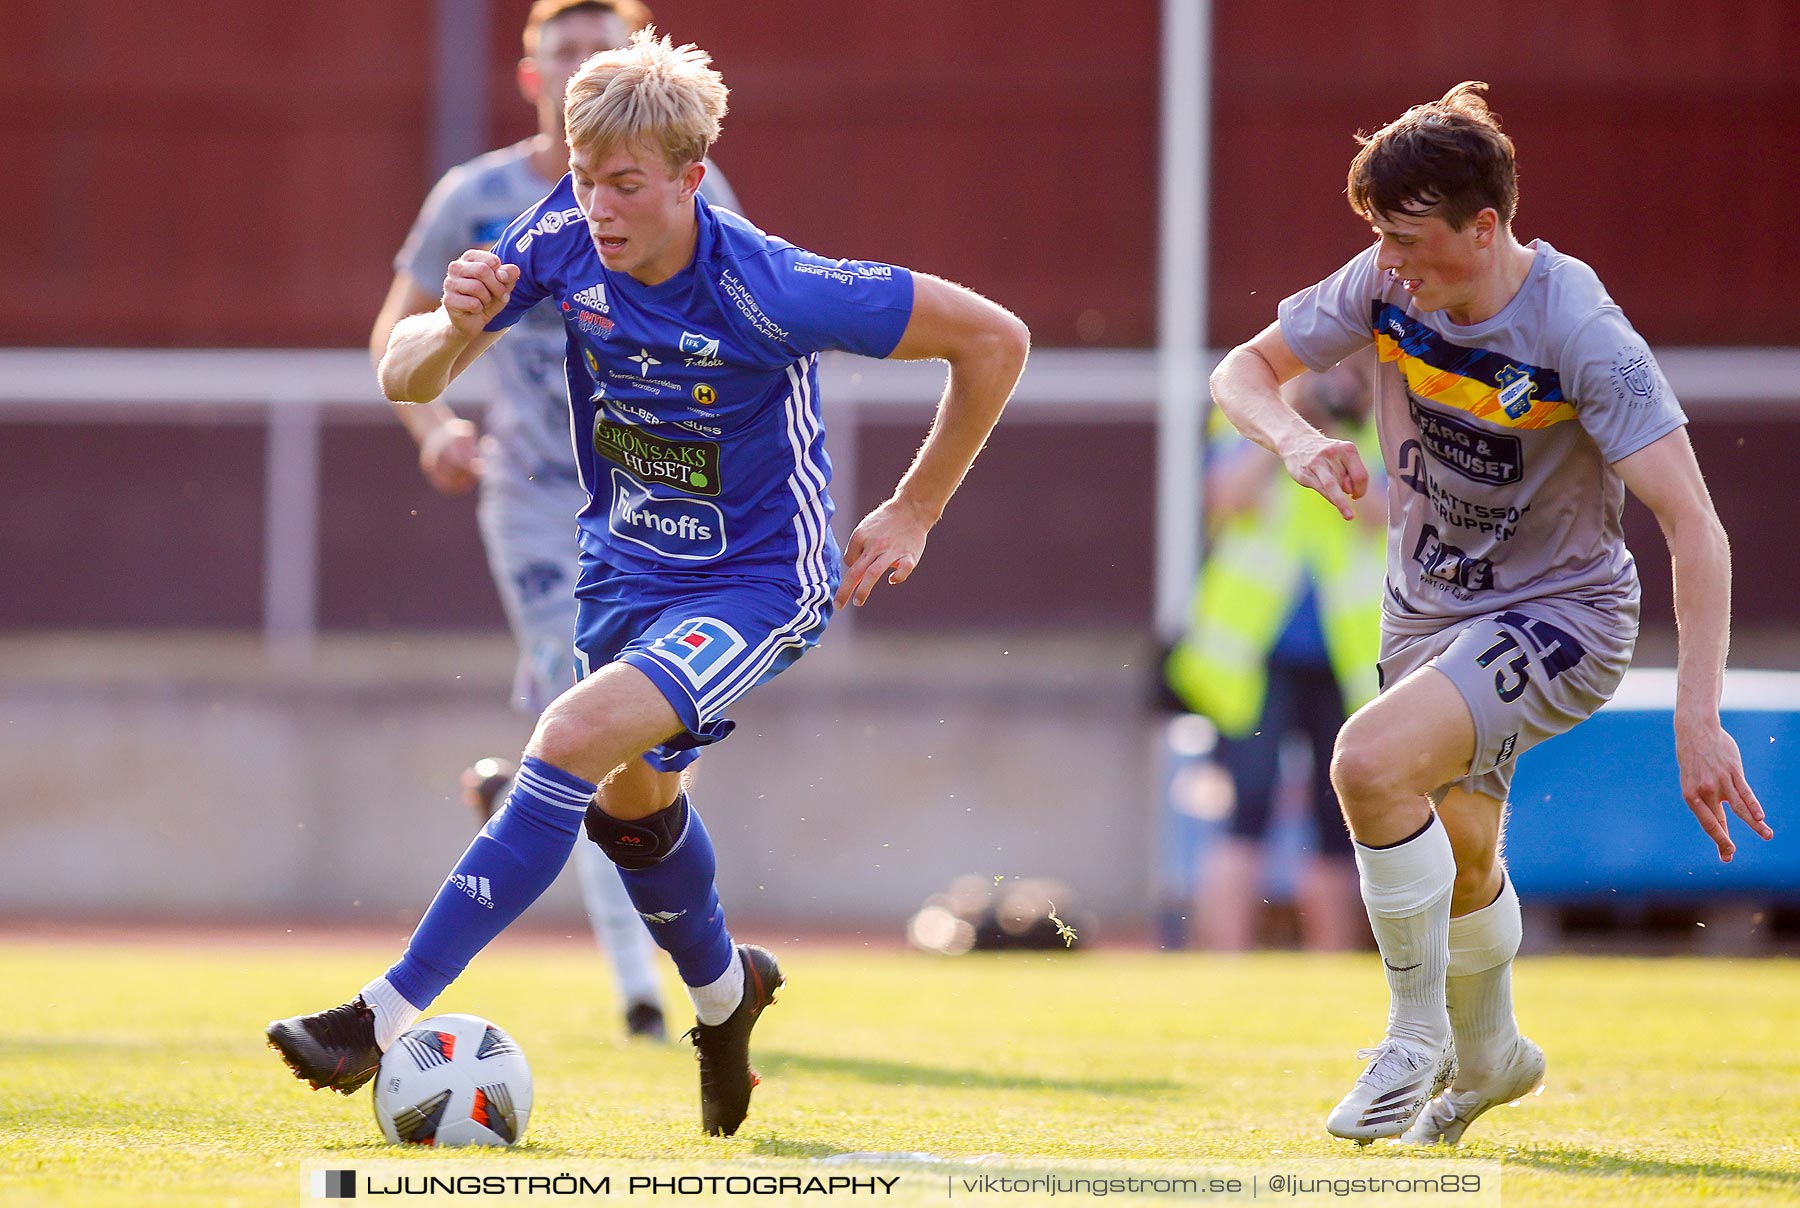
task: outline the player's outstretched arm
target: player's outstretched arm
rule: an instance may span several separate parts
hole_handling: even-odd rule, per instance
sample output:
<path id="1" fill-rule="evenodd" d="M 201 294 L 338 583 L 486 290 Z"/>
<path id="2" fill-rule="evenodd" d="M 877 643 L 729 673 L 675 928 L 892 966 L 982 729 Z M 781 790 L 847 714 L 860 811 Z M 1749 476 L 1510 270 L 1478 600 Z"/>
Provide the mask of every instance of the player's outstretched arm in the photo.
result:
<path id="1" fill-rule="evenodd" d="M 1729 643 L 1731 569 L 1728 541 L 1702 477 L 1685 429 L 1680 427 L 1614 464 L 1627 487 L 1654 512 L 1671 552 L 1679 646 L 1674 728 L 1683 797 L 1704 831 L 1715 842 L 1721 861 L 1729 861 L 1736 850 L 1727 827 L 1728 808 L 1764 840 L 1774 837 L 1761 806 L 1746 779 L 1739 748 L 1720 723 L 1719 703 Z"/>
<path id="2" fill-rule="evenodd" d="M 1277 455 L 1295 481 L 1320 493 L 1348 520 L 1355 518 L 1353 503 L 1367 491 L 1370 478 L 1354 443 L 1330 439 L 1306 421 L 1281 397 L 1280 387 L 1307 368 L 1291 351 L 1276 321 L 1251 340 L 1230 350 L 1209 378 L 1213 399 L 1240 433 Z"/>
<path id="3" fill-rule="evenodd" d="M 885 573 L 890 584 L 905 582 L 922 556 L 927 536 L 989 436 L 1021 374 L 1028 356 L 1030 336 L 1024 323 L 1003 308 L 968 289 L 928 275 L 914 273 L 913 315 L 889 359 L 907 360 L 940 359 L 950 363 L 949 379 L 927 438 L 892 495 L 859 523 L 845 550 L 845 572 L 835 603 L 863 605 Z"/>
<path id="4" fill-rule="evenodd" d="M 490 252 L 471 249 L 448 267 L 441 305 L 432 312 L 401 320 L 395 327 L 377 369 L 383 392 L 392 402 L 425 404 L 435 400 L 455 377 L 504 333 L 483 330 L 505 305 L 520 274 L 517 265 L 505 264 Z"/>
<path id="5" fill-rule="evenodd" d="M 441 399 L 426 404 L 394 403 L 393 409 L 418 446 L 420 470 L 432 487 L 447 494 L 462 494 L 476 485 L 483 470 L 479 449 L 479 433 L 474 422 L 456 415 Z M 408 272 L 397 273 L 372 327 L 369 339 L 371 361 L 378 370 L 396 325 L 405 318 L 433 311 L 440 299 L 422 288 Z"/>

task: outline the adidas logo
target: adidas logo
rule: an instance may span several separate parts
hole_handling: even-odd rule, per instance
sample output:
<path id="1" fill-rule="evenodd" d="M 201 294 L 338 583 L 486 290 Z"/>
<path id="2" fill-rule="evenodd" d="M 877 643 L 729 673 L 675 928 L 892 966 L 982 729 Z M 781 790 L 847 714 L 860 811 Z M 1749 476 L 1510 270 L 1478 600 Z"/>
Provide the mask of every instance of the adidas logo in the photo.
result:
<path id="1" fill-rule="evenodd" d="M 453 874 L 449 882 L 459 888 L 484 908 L 493 909 L 494 902 L 489 879 L 466 874 Z"/>
<path id="2" fill-rule="evenodd" d="M 675 912 L 664 912 L 648 913 L 640 912 L 640 916 L 648 923 L 666 924 L 674 921 L 685 915 L 687 911 L 683 910 Z"/>
<path id="3" fill-rule="evenodd" d="M 591 309 L 601 313 L 606 313 L 609 309 L 605 296 L 604 284 L 597 283 L 574 294 L 572 300 L 577 304 Z"/>

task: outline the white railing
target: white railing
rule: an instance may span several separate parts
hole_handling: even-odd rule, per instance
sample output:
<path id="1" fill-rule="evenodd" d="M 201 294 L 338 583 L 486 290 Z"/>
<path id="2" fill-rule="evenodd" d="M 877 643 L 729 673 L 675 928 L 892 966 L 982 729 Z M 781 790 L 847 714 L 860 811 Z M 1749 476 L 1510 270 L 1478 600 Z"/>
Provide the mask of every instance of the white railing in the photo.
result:
<path id="1" fill-rule="evenodd" d="M 163 422 L 195 419 L 266 424 L 263 628 L 270 646 L 288 652 L 310 649 L 316 631 L 320 431 L 324 422 L 394 424 L 362 350 L 34 349 L 0 349 L 0 422 Z M 1152 350 L 1036 350 L 1011 407 L 1008 422 L 1150 422 L 1156 418 L 1162 367 Z M 1727 349 L 1665 349 L 1658 360 L 1691 414 L 1704 419 L 1725 413 L 1800 416 L 1800 348 Z M 944 369 L 941 364 L 888 362 L 836 355 L 824 359 L 822 391 L 837 469 L 835 495 L 854 500 L 857 429 L 865 417 L 917 417 L 923 424 L 943 387 Z M 453 385 L 447 397 L 455 407 L 474 409 L 485 396 L 489 380 L 480 365 Z M 1162 488 L 1162 496 L 1187 497 L 1197 488 L 1198 466 L 1164 468 L 1179 480 Z"/>

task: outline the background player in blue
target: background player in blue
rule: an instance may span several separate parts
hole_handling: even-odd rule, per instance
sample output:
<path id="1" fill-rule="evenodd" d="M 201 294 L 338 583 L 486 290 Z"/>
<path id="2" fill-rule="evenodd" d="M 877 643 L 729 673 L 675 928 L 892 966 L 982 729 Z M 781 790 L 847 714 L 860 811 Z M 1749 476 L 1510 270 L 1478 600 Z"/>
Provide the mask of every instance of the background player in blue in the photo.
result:
<path id="1" fill-rule="evenodd" d="M 299 1078 L 349 1094 L 371 1076 L 381 1053 L 554 878 L 582 827 L 613 859 L 659 944 L 671 954 L 695 1002 L 703 1129 L 728 1136 L 743 1122 L 753 1085 L 749 1033 L 783 978 L 770 952 L 732 942 L 714 885 L 714 849 L 678 775 L 703 746 L 729 734 L 728 706 L 815 644 L 834 607 L 865 602 L 882 577 L 902 583 L 923 556 L 927 535 L 983 445 L 1023 369 L 1030 335 L 1010 313 L 964 288 L 889 264 L 825 259 L 770 236 L 696 196 L 728 96 L 706 53 L 645 34 L 586 63 L 569 84 L 566 107 L 571 176 L 504 233 L 494 253 L 470 251 L 451 266 L 439 310 L 400 323 L 380 368 L 384 391 L 395 400 L 428 402 L 539 300 L 551 299 L 564 316 L 573 429 L 587 504 L 581 514 L 582 568 L 577 646 L 584 677 L 540 717 L 511 794 L 439 891 L 399 962 L 343 1007 L 272 1023 L 267 1034 Z M 818 351 L 948 361 L 950 378 L 929 435 L 892 495 L 857 525 L 841 558 L 830 530 L 829 474 L 817 395 Z"/>
<path id="2" fill-rule="evenodd" d="M 1773 837 L 1719 712 L 1730 620 L 1730 550 L 1685 431 L 1685 416 L 1649 349 L 1588 266 L 1539 239 L 1523 244 L 1512 232 L 1518 194 L 1514 149 L 1481 95 L 1485 84 L 1466 82 L 1367 137 L 1351 166 L 1345 194 L 1376 240 L 1331 276 L 1281 302 L 1277 322 L 1227 355 L 1211 377 L 1214 398 L 1240 431 L 1281 457 L 1289 473 L 1351 517 L 1370 480 L 1355 445 L 1319 433 L 1280 398 L 1279 384 L 1373 344 L 1379 356 L 1375 415 L 1388 478 L 1389 542 L 1379 665 L 1384 691 L 1345 723 L 1334 750 L 1332 778 L 1352 833 L 1364 898 L 1391 989 L 1386 1031 L 1362 1076 L 1326 1119 L 1329 1132 L 1364 1143 L 1394 1134 L 1414 1143 L 1455 1143 L 1482 1113 L 1530 1092 L 1545 1076 L 1545 1053 L 1520 1031 L 1512 1009 L 1511 968 L 1521 940 L 1520 908 L 1499 848 L 1515 756 L 1585 720 L 1612 695 L 1629 663 L 1637 632 L 1640 587 L 1621 524 L 1627 488 L 1654 512 L 1672 554 L 1679 641 L 1674 735 L 1683 797 L 1724 861 L 1736 850 L 1725 821 L 1733 812 L 1763 840 Z"/>
<path id="3" fill-rule="evenodd" d="M 573 681 L 577 559 L 574 518 L 585 502 L 569 435 L 563 325 L 554 305 L 539 304 L 495 353 L 495 390 L 485 414 L 486 435 L 440 400 L 421 406 L 396 405 L 396 411 L 418 445 L 421 470 L 435 488 L 453 494 L 480 485 L 479 525 L 493 578 L 520 652 L 512 695 L 514 706 L 534 718 Z M 536 110 L 538 130 L 532 137 L 452 168 L 433 189 L 395 261 L 395 278 L 370 335 L 371 354 L 378 363 L 399 320 L 437 307 L 446 265 L 470 247 L 490 248 L 514 217 L 536 204 L 569 169 L 562 107 L 567 80 L 590 55 L 622 46 L 631 32 L 648 24 L 652 14 L 634 0 L 536 0 L 526 20 L 518 79 L 521 94 Z M 631 1035 L 665 1036 L 655 947 L 611 863 L 594 845 L 579 845 L 574 860 L 596 938 L 611 963 Z M 501 800 L 516 768 L 507 760 L 483 759 L 463 773 L 464 798 L 484 822 Z M 739 209 L 723 175 L 710 167 L 701 191 L 710 204 Z"/>

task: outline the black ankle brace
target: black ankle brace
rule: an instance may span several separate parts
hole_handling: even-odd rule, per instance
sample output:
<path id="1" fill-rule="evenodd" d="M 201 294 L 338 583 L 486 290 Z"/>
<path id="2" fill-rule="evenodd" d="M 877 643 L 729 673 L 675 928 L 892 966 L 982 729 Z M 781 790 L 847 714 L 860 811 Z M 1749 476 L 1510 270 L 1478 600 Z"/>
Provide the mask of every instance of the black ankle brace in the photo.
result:
<path id="1" fill-rule="evenodd" d="M 604 812 L 596 801 L 589 804 L 585 818 L 585 832 L 619 868 L 641 870 L 655 866 L 672 853 L 682 837 L 687 826 L 688 806 L 687 796 L 683 792 L 667 807 L 636 821 L 619 820 Z"/>

